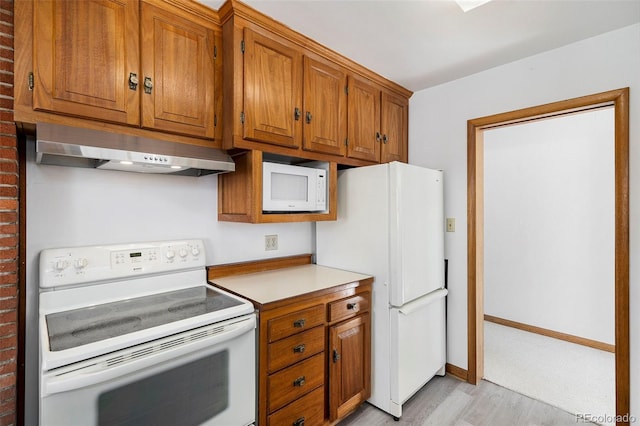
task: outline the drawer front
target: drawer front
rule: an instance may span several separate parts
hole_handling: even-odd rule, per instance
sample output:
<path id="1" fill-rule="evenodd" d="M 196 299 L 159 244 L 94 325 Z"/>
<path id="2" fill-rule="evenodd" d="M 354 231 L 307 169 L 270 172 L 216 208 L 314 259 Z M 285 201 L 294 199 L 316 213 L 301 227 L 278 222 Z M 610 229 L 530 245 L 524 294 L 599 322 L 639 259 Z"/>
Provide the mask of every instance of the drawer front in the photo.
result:
<path id="1" fill-rule="evenodd" d="M 324 305 L 318 305 L 313 307 L 302 310 L 289 314 L 269 320 L 268 325 L 268 339 L 270 343 L 286 337 L 308 330 L 324 323 Z"/>
<path id="2" fill-rule="evenodd" d="M 329 303 L 329 321 L 331 322 L 348 318 L 356 315 L 361 312 L 368 311 L 370 306 L 370 293 L 366 292 L 361 294 Z"/>
<path id="3" fill-rule="evenodd" d="M 306 360 L 273 374 L 268 377 L 267 395 L 268 399 L 268 412 L 271 413 L 320 386 L 324 385 L 324 377 L 325 371 L 324 369 L 325 357 L 323 352 Z"/>
<path id="4" fill-rule="evenodd" d="M 318 388 L 301 398 L 284 407 L 268 417 L 268 426 L 312 426 L 324 424 L 324 386 Z"/>
<path id="5" fill-rule="evenodd" d="M 268 347 L 268 372 L 271 373 L 293 364 L 323 351 L 325 344 L 325 327 L 319 326 L 312 329 L 269 344 Z"/>

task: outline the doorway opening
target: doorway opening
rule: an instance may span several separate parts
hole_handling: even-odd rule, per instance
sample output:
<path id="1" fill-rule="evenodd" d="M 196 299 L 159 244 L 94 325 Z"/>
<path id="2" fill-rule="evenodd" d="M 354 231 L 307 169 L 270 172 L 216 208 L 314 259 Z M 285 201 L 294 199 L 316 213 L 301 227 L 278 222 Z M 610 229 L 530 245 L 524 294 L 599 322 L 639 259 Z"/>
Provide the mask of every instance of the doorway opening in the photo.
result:
<path id="1" fill-rule="evenodd" d="M 490 116 L 468 120 L 467 170 L 468 202 L 468 362 L 467 381 L 477 385 L 482 378 L 484 371 L 484 225 L 484 157 L 483 131 L 494 127 L 524 122 L 607 106 L 614 106 L 614 179 L 615 251 L 614 255 L 615 349 L 616 415 L 618 419 L 628 418 L 630 407 L 629 308 L 629 123 L 629 89 L 625 88 L 587 96 Z"/>

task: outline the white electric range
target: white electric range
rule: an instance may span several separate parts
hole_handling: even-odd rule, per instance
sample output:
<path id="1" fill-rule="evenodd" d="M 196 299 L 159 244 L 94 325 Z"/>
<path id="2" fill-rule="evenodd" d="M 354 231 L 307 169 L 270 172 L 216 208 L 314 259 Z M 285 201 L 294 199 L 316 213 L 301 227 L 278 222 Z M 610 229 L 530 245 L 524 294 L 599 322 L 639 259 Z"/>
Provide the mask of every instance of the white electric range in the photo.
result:
<path id="1" fill-rule="evenodd" d="M 129 244 L 47 249 L 40 253 L 39 329 L 40 339 L 40 425 L 250 425 L 255 419 L 255 373 L 255 313 L 251 303 L 207 284 L 203 243 L 200 239 Z"/>

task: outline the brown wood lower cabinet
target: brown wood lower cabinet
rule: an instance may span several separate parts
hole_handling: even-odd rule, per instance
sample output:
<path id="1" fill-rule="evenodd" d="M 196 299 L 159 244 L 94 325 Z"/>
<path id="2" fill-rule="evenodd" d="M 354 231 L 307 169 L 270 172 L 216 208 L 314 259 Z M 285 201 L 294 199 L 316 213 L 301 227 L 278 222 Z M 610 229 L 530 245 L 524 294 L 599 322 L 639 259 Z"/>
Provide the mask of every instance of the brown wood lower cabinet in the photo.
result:
<path id="1" fill-rule="evenodd" d="M 274 264 L 267 260 L 209 267 L 208 278 L 215 285 L 252 301 L 258 313 L 258 389 L 257 424 L 276 426 L 322 426 L 335 425 L 371 396 L 371 289 L 373 278 L 369 276 L 306 263 L 311 256 L 301 256 L 294 259 L 285 258 Z M 292 267 L 277 267 L 288 263 Z M 305 292 L 301 288 L 313 289 Z"/>
<path id="2" fill-rule="evenodd" d="M 341 418 L 355 409 L 370 396 L 370 321 L 368 312 L 337 324 L 330 327 L 329 336 L 330 359 L 329 378 L 331 389 L 329 404 L 330 408 L 330 420 L 335 420 Z"/>
<path id="3" fill-rule="evenodd" d="M 316 297 L 309 295 L 304 299 L 270 310 L 267 305 L 260 307 L 260 324 L 259 343 L 260 350 L 259 383 L 259 424 L 306 426 L 333 424 L 353 411 L 370 396 L 370 368 L 371 344 L 369 307 L 371 298 L 370 284 L 350 288 L 336 287 L 333 292 Z"/>

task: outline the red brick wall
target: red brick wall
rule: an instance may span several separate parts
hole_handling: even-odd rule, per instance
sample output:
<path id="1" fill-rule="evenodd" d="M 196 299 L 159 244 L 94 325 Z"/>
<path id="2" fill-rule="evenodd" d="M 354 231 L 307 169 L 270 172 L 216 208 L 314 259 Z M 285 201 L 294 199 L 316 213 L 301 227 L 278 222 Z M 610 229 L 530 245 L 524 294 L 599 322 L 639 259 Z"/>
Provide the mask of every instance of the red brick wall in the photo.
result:
<path id="1" fill-rule="evenodd" d="M 0 0 L 0 426 L 16 424 L 16 376 L 17 356 L 18 258 L 18 157 L 16 141 L 16 130 L 13 117 L 13 89 L 14 85 L 13 64 L 14 55 L 13 46 L 13 0 Z"/>

